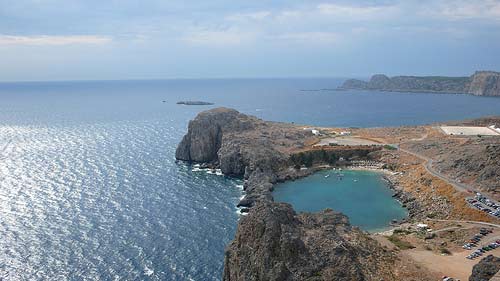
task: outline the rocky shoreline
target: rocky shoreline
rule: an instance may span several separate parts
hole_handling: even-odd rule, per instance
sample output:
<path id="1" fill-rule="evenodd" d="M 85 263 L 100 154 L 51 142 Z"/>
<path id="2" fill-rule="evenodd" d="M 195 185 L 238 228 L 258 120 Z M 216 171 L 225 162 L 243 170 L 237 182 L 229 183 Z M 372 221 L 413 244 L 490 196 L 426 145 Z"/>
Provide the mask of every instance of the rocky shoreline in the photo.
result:
<path id="1" fill-rule="evenodd" d="M 401 203 L 404 208 L 408 210 L 408 218 L 398 223 L 402 223 L 414 218 L 420 213 L 422 209 L 420 205 L 412 194 L 403 190 L 394 183 L 390 176 L 384 174 L 383 178 L 386 182 L 389 188 L 394 191 L 393 197 Z"/>
<path id="2" fill-rule="evenodd" d="M 325 164 L 337 163 L 341 159 L 371 159 L 373 152 L 379 151 L 381 147 L 336 147 L 326 151 L 320 150 L 304 151 L 303 149 L 314 136 L 311 132 L 295 125 L 275 122 L 268 122 L 225 108 L 218 108 L 200 113 L 194 120 L 190 121 L 187 133 L 177 148 L 176 159 L 197 163 L 204 163 L 208 166 L 220 168 L 225 175 L 244 178 L 245 197 L 237 205 L 249 214 L 240 219 L 235 239 L 229 245 L 226 250 L 223 280 L 382 280 L 397 280 L 393 267 L 396 258 L 363 231 L 350 225 L 347 217 L 331 210 L 310 214 L 297 214 L 289 204 L 273 202 L 272 191 L 275 183 L 301 178 L 325 168 Z M 410 196 L 403 192 L 396 192 L 398 199 L 412 208 L 418 208 Z"/>

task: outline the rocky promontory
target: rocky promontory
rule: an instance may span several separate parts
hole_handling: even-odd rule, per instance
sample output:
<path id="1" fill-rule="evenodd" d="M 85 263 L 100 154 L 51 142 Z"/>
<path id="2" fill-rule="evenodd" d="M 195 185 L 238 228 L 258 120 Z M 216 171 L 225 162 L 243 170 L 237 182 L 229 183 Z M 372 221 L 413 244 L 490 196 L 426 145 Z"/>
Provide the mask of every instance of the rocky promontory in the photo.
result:
<path id="1" fill-rule="evenodd" d="M 320 150 L 307 151 L 303 149 L 315 136 L 311 131 L 292 124 L 264 121 L 252 116 L 245 115 L 231 109 L 219 108 L 201 113 L 189 123 L 188 131 L 176 150 L 176 159 L 197 163 L 201 163 L 221 169 L 225 175 L 245 178 L 244 190 L 246 194 L 239 204 L 248 209 L 249 213 L 240 220 L 235 238 L 226 249 L 223 280 L 397 280 L 394 265 L 396 260 L 391 252 L 384 249 L 381 245 L 359 229 L 350 225 L 346 216 L 329 210 L 313 214 L 303 213 L 297 214 L 289 204 L 273 202 L 272 192 L 274 183 L 301 177 L 313 173 L 318 165 L 325 161 L 331 161 L 355 159 L 370 159 L 372 152 L 379 151 L 381 147 L 332 147 L 328 151 Z M 304 168 L 302 161 L 309 163 L 310 168 Z"/>
<path id="2" fill-rule="evenodd" d="M 288 124 L 272 122 L 265 122 L 255 117 L 242 114 L 232 109 L 219 108 L 202 112 L 193 120 L 189 122 L 188 132 L 179 145 L 176 152 L 176 159 L 199 163 L 205 163 L 220 168 L 225 175 L 237 177 L 243 177 L 249 181 L 245 184 L 246 196 L 239 205 L 249 207 L 258 199 L 271 199 L 272 183 L 277 182 L 277 175 L 284 166 L 288 159 L 286 148 L 293 146 L 303 146 L 303 141 L 312 135 L 312 134 Z"/>
<path id="3" fill-rule="evenodd" d="M 422 92 L 470 94 L 480 96 L 500 96 L 500 72 L 488 71 L 478 71 L 469 77 L 454 77 L 432 76 L 401 76 L 389 77 L 383 74 L 379 74 L 373 75 L 369 81 L 364 81 L 356 79 L 350 79 L 344 82 L 340 89 L 351 89 L 374 90 L 386 91 L 407 92 Z"/>
<path id="4" fill-rule="evenodd" d="M 244 178 L 246 181 L 244 187 L 247 196 L 238 204 L 243 207 L 252 207 L 256 201 L 263 200 L 272 201 L 271 192 L 275 183 L 305 176 L 314 172 L 317 168 L 297 169 L 305 161 L 319 163 L 327 159 L 352 158 L 369 158 L 369 153 L 380 149 L 380 147 L 350 147 L 334 149 L 325 152 L 321 150 L 315 151 L 301 151 L 307 144 L 316 138 L 310 130 L 304 130 L 303 127 L 285 123 L 264 121 L 252 116 L 242 114 L 233 109 L 223 108 L 218 108 L 202 112 L 193 120 L 189 122 L 188 131 L 176 149 L 176 159 L 197 163 L 204 163 L 210 166 L 220 168 L 225 175 Z M 293 157 L 295 154 L 302 157 Z"/>

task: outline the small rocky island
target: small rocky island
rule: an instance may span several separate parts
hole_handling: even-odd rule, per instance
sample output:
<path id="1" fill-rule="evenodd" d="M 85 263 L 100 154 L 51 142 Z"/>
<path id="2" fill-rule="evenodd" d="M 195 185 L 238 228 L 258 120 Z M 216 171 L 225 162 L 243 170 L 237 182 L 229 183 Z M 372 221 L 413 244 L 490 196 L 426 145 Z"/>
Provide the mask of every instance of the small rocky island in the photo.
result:
<path id="1" fill-rule="evenodd" d="M 409 92 L 451 93 L 464 94 L 470 94 L 480 96 L 500 96 L 500 72 L 488 71 L 478 71 L 469 77 L 454 77 L 432 76 L 401 76 L 389 77 L 383 74 L 379 74 L 373 75 L 369 81 L 364 81 L 356 79 L 350 79 L 344 82 L 340 89 L 352 89 Z"/>
<path id="2" fill-rule="evenodd" d="M 177 104 L 182 105 L 212 105 L 215 103 L 200 101 L 180 101 L 178 102 L 177 103 Z"/>

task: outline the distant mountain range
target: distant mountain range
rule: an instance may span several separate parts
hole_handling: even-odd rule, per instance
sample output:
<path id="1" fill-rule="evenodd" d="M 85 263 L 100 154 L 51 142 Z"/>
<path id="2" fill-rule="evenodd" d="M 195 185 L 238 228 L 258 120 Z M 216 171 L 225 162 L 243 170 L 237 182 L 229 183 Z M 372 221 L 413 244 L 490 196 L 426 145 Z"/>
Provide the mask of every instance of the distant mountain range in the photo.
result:
<path id="1" fill-rule="evenodd" d="M 478 71 L 469 77 L 455 77 L 433 76 L 401 76 L 389 77 L 383 74 L 379 74 L 373 75 L 369 81 L 365 81 L 356 79 L 350 79 L 345 81 L 339 89 L 351 89 L 374 90 L 388 91 L 411 92 L 451 93 L 470 94 L 480 96 L 496 96 L 500 97 L 500 72 L 488 71 Z"/>

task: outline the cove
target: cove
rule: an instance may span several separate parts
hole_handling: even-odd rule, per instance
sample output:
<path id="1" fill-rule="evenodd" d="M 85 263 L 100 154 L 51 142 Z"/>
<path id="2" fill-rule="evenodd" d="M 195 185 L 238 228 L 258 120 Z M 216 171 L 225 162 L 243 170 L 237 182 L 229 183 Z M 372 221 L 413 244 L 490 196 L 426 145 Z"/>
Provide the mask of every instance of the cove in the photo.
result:
<path id="1" fill-rule="evenodd" d="M 392 196 L 393 192 L 389 189 L 380 172 L 368 171 L 346 170 L 339 171 L 331 170 L 326 170 L 314 174 L 305 178 L 290 182 L 281 183 L 275 186 L 273 193 L 275 202 L 283 202 L 290 203 L 297 212 L 317 212 L 327 208 L 343 213 L 348 216 L 352 224 L 359 227 L 365 231 L 374 232 L 386 229 L 390 224 L 393 219 L 400 220 L 407 216 L 407 210 L 402 207 Z"/>

